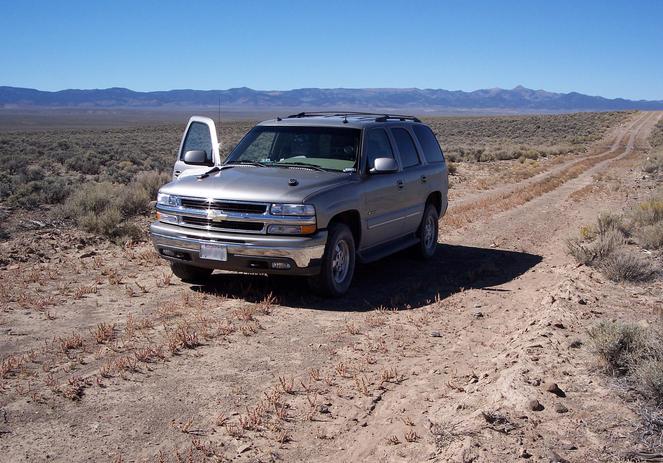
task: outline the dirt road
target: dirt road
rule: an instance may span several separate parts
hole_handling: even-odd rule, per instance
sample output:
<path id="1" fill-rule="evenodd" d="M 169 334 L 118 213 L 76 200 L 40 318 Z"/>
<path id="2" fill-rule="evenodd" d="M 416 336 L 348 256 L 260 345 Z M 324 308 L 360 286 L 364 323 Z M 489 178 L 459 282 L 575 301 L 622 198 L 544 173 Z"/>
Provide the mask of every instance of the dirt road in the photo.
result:
<path id="1" fill-rule="evenodd" d="M 196 460 L 271 461 L 519 461 L 553 461 L 554 454 L 572 461 L 617 461 L 621 452 L 633 448 L 637 420 L 629 408 L 591 367 L 593 359 L 586 345 L 586 329 L 595 319 L 627 316 L 645 318 L 661 294 L 650 287 L 612 285 L 585 268 L 577 268 L 565 253 L 563 241 L 605 209 L 622 210 L 626 204 L 645 198 L 652 184 L 634 168 L 659 113 L 638 113 L 633 121 L 613 133 L 593 156 L 568 162 L 517 184 L 460 199 L 449 213 L 449 219 L 465 211 L 471 219 L 444 222 L 437 257 L 423 265 L 404 253 L 359 269 L 349 295 L 339 300 L 325 300 L 307 295 L 305 281 L 223 274 L 216 275 L 206 287 L 191 287 L 169 278 L 167 268 L 146 245 L 124 250 L 90 241 L 67 247 L 68 232 L 47 232 L 40 238 L 40 248 L 59 257 L 45 264 L 14 264 L 0 274 L 6 304 L 0 337 L 3 358 L 0 421 L 0 453 L 9 461 L 159 461 Z M 556 382 L 565 393 L 562 397 L 546 391 L 546 382 Z"/>

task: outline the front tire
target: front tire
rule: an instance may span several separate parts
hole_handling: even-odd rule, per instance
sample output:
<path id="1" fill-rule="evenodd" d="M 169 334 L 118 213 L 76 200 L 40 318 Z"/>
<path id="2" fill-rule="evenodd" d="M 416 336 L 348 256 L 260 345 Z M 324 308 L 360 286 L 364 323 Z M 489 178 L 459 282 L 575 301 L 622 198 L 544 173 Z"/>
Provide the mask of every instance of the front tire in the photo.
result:
<path id="1" fill-rule="evenodd" d="M 425 207 L 424 214 L 418 231 L 419 243 L 414 247 L 418 258 L 425 260 L 432 258 L 436 251 L 439 232 L 438 224 L 439 220 L 439 216 L 436 208 L 432 203 L 427 203 Z"/>
<path id="2" fill-rule="evenodd" d="M 309 278 L 309 283 L 312 289 L 325 296 L 338 297 L 346 293 L 351 284 L 355 267 L 355 243 L 354 238 L 349 228 L 344 223 L 335 223 L 329 229 L 329 235 L 322 261 L 321 268 L 321 272 L 317 275 Z"/>
<path id="3" fill-rule="evenodd" d="M 205 284 L 212 273 L 213 269 L 201 268 L 178 262 L 171 262 L 171 269 L 174 274 L 184 282 L 194 284 Z"/>

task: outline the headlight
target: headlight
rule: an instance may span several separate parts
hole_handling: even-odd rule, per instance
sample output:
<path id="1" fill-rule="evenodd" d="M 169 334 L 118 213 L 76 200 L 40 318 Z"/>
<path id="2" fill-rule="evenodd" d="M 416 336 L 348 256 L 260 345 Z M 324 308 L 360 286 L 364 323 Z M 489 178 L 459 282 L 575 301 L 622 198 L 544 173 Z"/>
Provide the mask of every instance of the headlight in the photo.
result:
<path id="1" fill-rule="evenodd" d="M 316 231 L 316 225 L 287 225 L 273 224 L 268 226 L 268 233 L 271 234 L 294 235 L 302 235 L 311 234 Z"/>
<path id="2" fill-rule="evenodd" d="M 175 224 L 179 223 L 178 216 L 172 214 L 168 214 L 158 211 L 157 210 L 156 216 L 157 220 L 162 222 L 169 223 L 175 223 Z"/>
<path id="3" fill-rule="evenodd" d="M 176 196 L 163 193 L 158 193 L 157 198 L 157 204 L 162 205 L 168 206 L 172 206 L 174 207 L 179 206 L 179 198 Z"/>
<path id="4" fill-rule="evenodd" d="M 313 205 L 305 204 L 272 204 L 270 208 L 271 215 L 296 216 L 315 216 L 315 208 Z"/>

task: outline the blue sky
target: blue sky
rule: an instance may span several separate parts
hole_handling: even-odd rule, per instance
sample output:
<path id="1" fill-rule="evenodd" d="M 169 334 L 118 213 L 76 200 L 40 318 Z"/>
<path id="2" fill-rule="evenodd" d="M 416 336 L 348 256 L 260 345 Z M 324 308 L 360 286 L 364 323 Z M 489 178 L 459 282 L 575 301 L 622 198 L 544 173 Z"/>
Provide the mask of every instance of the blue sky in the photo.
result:
<path id="1" fill-rule="evenodd" d="M 413 87 L 470 90 L 495 87 L 510 88 L 520 84 L 531 88 L 639 99 L 663 99 L 663 1 L 599 1 L 589 0 L 563 1 L 357 1 L 186 1 L 116 0 L 58 1 L 0 0 L 0 84 L 45 89 L 126 87 L 141 91 L 179 88 L 216 89 L 244 86 L 260 89 L 287 89 L 305 87 Z"/>

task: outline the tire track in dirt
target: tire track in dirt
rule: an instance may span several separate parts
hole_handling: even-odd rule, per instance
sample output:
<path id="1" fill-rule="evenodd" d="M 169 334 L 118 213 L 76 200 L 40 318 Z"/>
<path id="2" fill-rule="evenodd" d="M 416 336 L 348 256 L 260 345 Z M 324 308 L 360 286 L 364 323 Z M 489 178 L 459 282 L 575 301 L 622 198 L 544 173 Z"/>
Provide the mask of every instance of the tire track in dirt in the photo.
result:
<path id="1" fill-rule="evenodd" d="M 512 186 L 510 185 L 503 190 L 492 190 L 481 195 L 478 199 L 474 198 L 470 201 L 463 201 L 451 207 L 442 222 L 442 230 L 447 231 L 460 228 L 469 223 L 473 222 L 478 214 L 485 213 L 491 214 L 522 205 L 543 194 L 553 190 L 561 185 L 578 176 L 588 169 L 607 160 L 619 158 L 631 151 L 634 134 L 652 118 L 651 114 L 645 113 L 629 125 L 629 128 L 619 135 L 609 150 L 598 154 L 568 163 Z M 623 152 L 615 153 L 627 135 L 629 137 Z"/>
<path id="2" fill-rule="evenodd" d="M 576 158 L 570 159 L 543 171 L 531 177 L 513 183 L 509 183 L 480 192 L 464 195 L 451 203 L 456 207 L 480 200 L 486 196 L 509 192 L 526 185 L 533 183 L 550 175 L 554 175 L 568 167 L 585 159 L 600 156 L 617 150 L 620 146 L 623 140 L 633 128 L 637 124 L 641 121 L 642 115 L 634 117 L 629 121 L 620 126 L 613 129 L 614 134 L 609 134 L 602 140 L 595 143 L 595 147 L 591 149 L 595 153 Z M 611 138 L 615 138 L 608 146 L 607 142 Z"/>
<path id="3" fill-rule="evenodd" d="M 570 408 L 592 410 L 593 418 L 585 417 L 586 435 L 572 436 L 565 434 L 570 427 L 571 416 L 553 412 L 550 396 L 541 395 L 539 381 L 545 377 L 563 378 L 561 371 L 572 367 L 584 370 L 589 361 L 586 353 L 574 359 L 568 355 L 566 335 L 583 332 L 577 313 L 560 306 L 543 308 L 540 301 L 546 294 L 555 293 L 565 277 L 554 269 L 566 259 L 560 243 L 578 216 L 566 200 L 571 192 L 590 181 L 593 175 L 632 153 L 661 115 L 645 113 L 629 132 L 624 150 L 614 156 L 607 156 L 572 179 L 524 204 L 452 232 L 448 238 L 450 242 L 486 246 L 497 241 L 522 249 L 531 249 L 544 256 L 544 262 L 534 269 L 507 283 L 491 287 L 491 291 L 469 290 L 450 296 L 438 308 L 442 335 L 437 342 L 420 341 L 430 346 L 430 351 L 400 364 L 399 368 L 418 373 L 399 387 L 385 394 L 370 416 L 367 425 L 354 427 L 347 437 L 353 444 L 327 460 L 372 461 L 393 458 L 393 453 L 385 443 L 393 436 L 402 436 L 405 428 L 397 417 L 418 414 L 416 430 L 426 429 L 437 443 L 419 443 L 418 455 L 404 449 L 400 451 L 400 457 L 419 455 L 419 460 L 446 461 L 485 461 L 480 455 L 491 455 L 492 461 L 518 459 L 517 441 L 542 455 L 567 437 L 587 446 L 574 456 L 574 461 L 596 461 L 596 446 L 601 443 L 592 436 L 603 419 L 617 426 L 627 426 L 630 415 L 622 410 L 624 417 L 601 410 L 602 400 L 608 400 L 609 391 L 600 392 L 599 400 L 571 388 L 577 397 L 566 401 Z M 537 396 L 547 407 L 545 425 L 534 415 L 528 418 L 527 402 Z M 496 433 L 491 416 L 503 421 L 502 425 L 518 430 L 509 438 L 510 431 Z M 591 381 L 585 371 L 578 371 L 579 381 Z M 565 325 L 564 335 L 552 327 L 556 324 Z M 584 209 L 589 214 L 595 214 L 595 209 Z M 479 310 L 480 318 L 473 316 Z"/>

